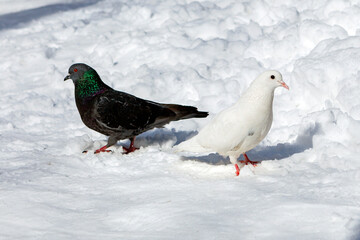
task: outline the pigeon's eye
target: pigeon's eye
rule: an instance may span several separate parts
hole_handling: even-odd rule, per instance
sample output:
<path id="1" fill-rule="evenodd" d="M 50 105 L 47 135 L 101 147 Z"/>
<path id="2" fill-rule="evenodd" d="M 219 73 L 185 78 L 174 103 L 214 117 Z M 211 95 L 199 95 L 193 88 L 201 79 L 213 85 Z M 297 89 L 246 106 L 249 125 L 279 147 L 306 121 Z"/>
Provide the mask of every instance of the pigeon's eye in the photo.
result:
<path id="1" fill-rule="evenodd" d="M 271 75 L 271 79 L 275 79 L 275 76 L 273 75 Z"/>
<path id="2" fill-rule="evenodd" d="M 77 72 L 79 70 L 76 68 L 74 68 L 74 72 Z"/>

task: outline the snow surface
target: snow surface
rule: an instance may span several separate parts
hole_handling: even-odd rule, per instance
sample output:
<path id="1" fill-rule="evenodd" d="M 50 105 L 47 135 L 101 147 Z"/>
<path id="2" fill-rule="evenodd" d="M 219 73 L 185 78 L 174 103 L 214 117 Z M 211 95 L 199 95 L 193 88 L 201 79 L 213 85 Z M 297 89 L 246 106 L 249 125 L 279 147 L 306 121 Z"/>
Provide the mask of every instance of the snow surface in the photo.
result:
<path id="1" fill-rule="evenodd" d="M 132 0 L 75 1 L 38 0 L 0 0 L 0 69 L 1 73 L 0 104 L 0 239 L 360 239 L 360 67 L 360 0 L 277 1 L 261 0 L 186 1 Z M 93 150 L 106 143 L 106 137 L 86 128 L 81 121 L 74 102 L 73 83 L 63 81 L 71 63 L 84 62 L 95 68 L 106 83 L 113 87 L 153 101 L 194 105 L 211 113 L 207 119 L 192 119 L 168 124 L 166 128 L 149 131 L 138 138 L 137 145 L 142 148 L 133 154 L 123 155 L 121 145 L 129 144 L 126 140 L 113 147 L 114 152 L 96 155 L 80 153 L 87 148 Z M 246 166 L 236 178 L 230 161 L 214 154 L 206 156 L 182 156 L 173 152 L 172 146 L 192 136 L 218 112 L 234 103 L 257 75 L 267 69 L 275 69 L 281 72 L 291 91 L 277 88 L 274 103 L 274 123 L 267 138 L 247 155 L 253 160 L 263 160 L 257 168 Z"/>

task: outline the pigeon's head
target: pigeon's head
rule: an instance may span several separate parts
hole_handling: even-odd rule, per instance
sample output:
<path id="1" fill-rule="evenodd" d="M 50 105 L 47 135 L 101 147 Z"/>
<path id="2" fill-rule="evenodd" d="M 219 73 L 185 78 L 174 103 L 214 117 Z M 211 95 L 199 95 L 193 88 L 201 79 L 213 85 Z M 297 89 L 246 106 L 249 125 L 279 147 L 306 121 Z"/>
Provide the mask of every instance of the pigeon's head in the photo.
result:
<path id="1" fill-rule="evenodd" d="M 78 63 L 71 65 L 68 72 L 70 73 L 64 78 L 64 82 L 65 81 L 69 79 L 72 79 L 75 84 L 78 80 L 79 80 L 84 78 L 84 74 L 90 70 L 92 70 L 94 71 L 91 67 L 85 64 L 81 63 Z"/>
<path id="2" fill-rule="evenodd" d="M 261 84 L 262 86 L 266 86 L 270 88 L 274 89 L 278 87 L 283 87 L 289 90 L 289 88 L 285 82 L 283 81 L 281 73 L 277 71 L 273 70 L 269 70 L 262 73 L 254 82 L 255 83 L 256 81 L 256 84 Z"/>

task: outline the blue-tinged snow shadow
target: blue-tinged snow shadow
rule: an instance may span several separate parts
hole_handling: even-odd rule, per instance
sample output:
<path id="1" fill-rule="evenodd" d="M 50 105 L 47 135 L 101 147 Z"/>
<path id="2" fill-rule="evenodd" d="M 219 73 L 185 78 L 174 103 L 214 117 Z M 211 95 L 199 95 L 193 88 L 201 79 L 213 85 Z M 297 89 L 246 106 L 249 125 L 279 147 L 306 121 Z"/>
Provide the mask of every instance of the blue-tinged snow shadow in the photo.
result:
<path id="1" fill-rule="evenodd" d="M 58 12 L 72 10 L 89 6 L 95 4 L 102 0 L 88 0 L 86 1 L 79 1 L 71 3 L 65 3 L 53 4 L 32 9 L 11 13 L 0 15 L 0 31 L 5 29 L 9 29 L 14 28 L 21 24 L 24 24 L 33 20 L 35 20 L 48 15 L 54 14 Z"/>
<path id="2" fill-rule="evenodd" d="M 313 147 L 313 136 L 319 132 L 319 126 L 320 125 L 316 124 L 308 128 L 299 135 L 294 142 L 290 143 L 280 143 L 274 146 L 259 146 L 248 152 L 248 156 L 254 156 L 252 158 L 254 161 L 282 159 L 287 158 L 297 153 L 305 152 L 304 151 Z"/>
<path id="3" fill-rule="evenodd" d="M 158 145 L 163 145 L 171 141 L 174 145 L 176 145 L 196 135 L 198 133 L 195 131 L 177 131 L 174 129 L 170 130 L 165 128 L 157 128 L 143 133 L 136 137 L 135 145 L 138 147 L 146 147 L 157 144 Z"/>
<path id="4" fill-rule="evenodd" d="M 196 135 L 198 131 L 177 131 L 174 129 L 170 130 L 163 128 L 159 129 L 154 129 L 141 134 L 136 138 L 135 145 L 137 147 L 147 147 L 153 145 L 162 145 L 167 143 L 171 141 L 174 146 Z M 215 153 L 210 153 L 212 154 L 198 156 L 181 157 L 182 160 L 193 160 L 201 162 L 205 162 L 214 165 L 223 165 L 231 163 L 228 158 L 225 158 L 220 155 Z M 181 155 L 181 153 L 178 154 Z"/>
<path id="5" fill-rule="evenodd" d="M 313 136 L 319 132 L 319 128 L 318 123 L 308 128 L 300 135 L 296 139 L 293 143 L 280 143 L 274 146 L 259 146 L 246 153 L 252 161 L 257 161 L 278 160 L 287 158 L 295 154 L 303 152 L 308 149 L 313 148 Z M 218 154 L 210 154 L 205 156 L 182 156 L 182 160 L 186 161 L 189 160 L 203 162 L 213 165 L 230 164 L 229 158 L 226 158 Z M 240 159 L 243 159 L 243 156 L 240 156 Z"/>
<path id="6" fill-rule="evenodd" d="M 354 228 L 353 227 L 354 232 L 350 238 L 350 240 L 360 240 L 360 222 L 357 224 L 356 224 Z"/>

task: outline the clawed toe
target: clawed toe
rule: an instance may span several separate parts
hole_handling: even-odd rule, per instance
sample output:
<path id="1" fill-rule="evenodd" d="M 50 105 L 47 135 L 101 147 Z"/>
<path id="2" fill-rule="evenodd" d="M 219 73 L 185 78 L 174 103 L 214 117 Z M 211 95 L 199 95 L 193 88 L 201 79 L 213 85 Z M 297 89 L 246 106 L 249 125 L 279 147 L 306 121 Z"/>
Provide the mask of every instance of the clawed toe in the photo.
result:
<path id="1" fill-rule="evenodd" d="M 126 151 L 122 154 L 128 154 L 135 151 L 136 150 L 140 149 L 138 147 L 137 149 L 134 145 L 135 137 L 133 137 L 129 139 L 130 141 L 130 146 L 128 148 L 124 147 L 122 148 Z"/>
<path id="2" fill-rule="evenodd" d="M 101 150 L 98 150 L 94 151 L 94 154 L 98 154 L 102 152 L 114 152 L 111 150 L 105 150 L 99 151 Z"/>
<path id="3" fill-rule="evenodd" d="M 258 166 L 256 165 L 259 164 L 259 162 L 252 161 L 248 160 L 250 161 L 244 160 L 243 160 L 239 161 L 239 162 L 246 165 L 250 164 L 254 166 L 254 167 Z"/>
<path id="4" fill-rule="evenodd" d="M 136 150 L 140 149 L 133 146 L 128 147 L 130 148 L 123 147 L 123 150 L 126 151 L 122 154 L 128 154 L 135 151 Z"/>
<path id="5" fill-rule="evenodd" d="M 101 152 L 112 152 L 112 150 L 107 150 L 108 147 L 106 146 L 102 147 L 101 148 L 96 150 L 94 153 L 95 154 L 99 154 Z"/>

